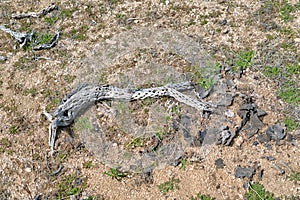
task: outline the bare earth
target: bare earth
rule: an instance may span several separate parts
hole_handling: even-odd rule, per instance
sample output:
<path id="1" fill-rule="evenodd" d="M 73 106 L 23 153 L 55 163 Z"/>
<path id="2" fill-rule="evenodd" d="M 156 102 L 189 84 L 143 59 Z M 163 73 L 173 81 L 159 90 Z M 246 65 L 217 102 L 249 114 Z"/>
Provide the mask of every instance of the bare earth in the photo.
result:
<path id="1" fill-rule="evenodd" d="M 267 190 L 279 198 L 300 198 L 300 183 L 288 178 L 291 173 L 300 171 L 299 131 L 299 100 L 289 103 L 278 96 L 282 79 L 269 77 L 263 72 L 266 65 L 283 66 L 290 64 L 299 65 L 300 34 L 300 10 L 298 1 L 288 1 L 289 5 L 295 5 L 289 20 L 285 21 L 280 12 L 281 1 L 213 1 L 117 1 L 78 1 L 64 0 L 56 3 L 58 9 L 38 18 L 12 19 L 11 14 L 27 12 L 37 12 L 55 1 L 14 1 L 2 0 L 0 4 L 0 24 L 19 32 L 28 32 L 33 31 L 39 34 L 55 34 L 56 30 L 61 30 L 61 35 L 56 46 L 48 50 L 36 51 L 21 49 L 16 41 L 7 33 L 0 31 L 0 56 L 6 56 L 8 60 L 0 62 L 0 199 L 7 199 L 94 199 L 189 199 L 199 193 L 211 196 L 216 199 L 244 199 L 244 195 L 248 190 L 248 182 L 259 182 Z M 284 130 L 295 138 L 291 143 L 285 139 L 279 142 L 270 141 L 271 148 L 262 142 L 255 146 L 256 136 L 250 138 L 240 133 L 229 146 L 218 145 L 212 146 L 205 158 L 198 161 L 189 161 L 185 168 L 178 166 L 161 166 L 154 169 L 149 177 L 143 177 L 138 174 L 132 174 L 118 181 L 103 172 L 109 172 L 110 168 L 104 164 L 88 149 L 83 147 L 79 135 L 75 130 L 72 137 L 68 134 L 68 130 L 64 129 L 59 133 L 56 148 L 58 152 L 53 158 L 50 154 L 50 149 L 48 145 L 48 121 L 41 115 L 44 108 L 53 111 L 64 96 L 74 87 L 78 73 L 85 66 L 84 62 L 100 44 L 115 42 L 109 39 L 116 35 L 146 28 L 150 30 L 169 30 L 183 34 L 197 42 L 214 61 L 222 64 L 222 77 L 229 77 L 236 86 L 236 92 L 251 97 L 256 105 L 268 113 L 263 119 L 265 126 L 259 131 L 263 133 L 271 125 L 278 123 L 284 127 L 284 119 L 289 116 L 298 124 L 293 130 Z M 124 66 L 132 66 L 131 59 L 152 61 L 147 55 L 140 57 L 133 55 L 119 55 L 111 67 L 117 68 L 102 81 L 109 83 L 117 83 L 116 78 L 122 72 L 127 70 Z M 235 60 L 239 51 L 254 50 L 254 55 L 251 64 L 239 79 L 233 69 Z M 257 166 L 257 170 L 264 170 L 260 181 L 256 172 L 251 180 L 236 178 L 234 175 L 236 166 L 247 167 Z M 173 178 L 179 179 L 178 188 L 163 194 L 157 186 Z M 171 59 L 164 54 L 159 57 L 162 64 L 181 67 L 174 62 L 175 56 Z M 241 104 L 237 97 L 232 105 L 227 107 L 236 114 Z M 218 158 L 222 158 L 225 164 L 224 168 L 218 169 L 214 163 Z M 295 80 L 299 89 L 299 67 L 295 74 L 291 74 L 290 80 Z M 280 166 L 286 171 L 282 175 L 273 165 Z M 62 169 L 57 175 L 49 176 L 61 165 Z M 235 114 L 233 122 L 238 125 L 241 119 Z M 269 161 L 263 156 L 272 156 L 276 160 Z M 49 59 L 33 59 L 34 55 Z"/>

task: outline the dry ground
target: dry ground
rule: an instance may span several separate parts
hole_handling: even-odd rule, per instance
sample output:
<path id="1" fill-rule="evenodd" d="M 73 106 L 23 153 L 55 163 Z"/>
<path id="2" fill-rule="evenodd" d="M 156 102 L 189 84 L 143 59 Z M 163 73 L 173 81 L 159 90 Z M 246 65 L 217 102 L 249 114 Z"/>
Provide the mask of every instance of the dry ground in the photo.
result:
<path id="1" fill-rule="evenodd" d="M 0 31 L 0 54 L 8 59 L 0 63 L 0 178 L 0 198 L 5 199 L 56 199 L 188 199 L 199 193 L 208 195 L 216 199 L 243 199 L 248 187 L 242 186 L 250 180 L 234 178 L 235 166 L 250 167 L 256 166 L 264 171 L 261 181 L 255 174 L 251 181 L 260 183 L 278 198 L 300 198 L 300 183 L 290 179 L 289 174 L 300 171 L 300 154 L 298 146 L 300 93 L 299 89 L 300 3 L 296 1 L 183 1 L 80 1 L 64 0 L 60 2 L 53 1 L 12 1 L 2 0 L 0 4 L 0 25 L 5 25 L 16 31 L 25 32 L 34 31 L 40 35 L 53 34 L 59 29 L 63 33 L 55 47 L 49 50 L 34 52 L 29 49 L 20 49 L 18 44 L 6 33 Z M 185 168 L 167 166 L 154 169 L 150 177 L 141 177 L 137 175 L 117 180 L 103 173 L 110 171 L 87 149 L 80 146 L 80 140 L 76 131 L 73 140 L 64 130 L 59 136 L 57 147 L 59 153 L 54 157 L 49 156 L 48 137 L 48 123 L 41 115 L 44 108 L 53 111 L 60 100 L 73 87 L 79 71 L 84 66 L 83 62 L 99 44 L 113 42 L 108 39 L 118 34 L 139 29 L 145 27 L 158 31 L 163 28 L 185 34 L 192 38 L 217 62 L 221 64 L 225 77 L 231 77 L 234 81 L 238 92 L 252 97 L 257 105 L 269 114 L 263 120 L 268 125 L 279 123 L 286 126 L 286 131 L 295 138 L 292 143 L 285 140 L 279 143 L 269 142 L 271 149 L 265 144 L 253 145 L 255 137 L 249 139 L 240 135 L 234 140 L 231 146 L 214 146 L 204 160 L 187 164 Z M 12 19 L 11 14 L 40 10 L 51 3 L 55 3 L 59 9 L 39 18 Z M 254 55 L 241 78 L 237 78 L 237 63 L 242 52 L 254 51 Z M 178 188 L 163 194 L 157 186 L 173 178 L 179 179 Z M 271 167 L 272 163 L 278 165 L 282 162 L 286 163 L 284 174 L 279 174 L 278 170 Z M 216 169 L 215 162 L 218 158 L 224 159 L 225 168 Z M 63 168 L 57 176 L 48 176 L 57 169 L 60 163 Z M 273 156 L 275 161 L 268 161 L 262 156 Z M 162 55 L 162 63 L 171 64 L 173 60 L 165 60 Z M 50 59 L 33 59 L 34 55 Z M 238 109 L 233 104 L 232 110 Z M 122 56 L 117 60 L 122 61 Z"/>

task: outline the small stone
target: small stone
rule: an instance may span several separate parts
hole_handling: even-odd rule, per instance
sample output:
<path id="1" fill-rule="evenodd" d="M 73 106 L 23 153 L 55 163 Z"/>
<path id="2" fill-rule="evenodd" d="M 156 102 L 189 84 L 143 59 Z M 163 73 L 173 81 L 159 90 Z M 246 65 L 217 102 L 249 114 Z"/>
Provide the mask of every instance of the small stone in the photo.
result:
<path id="1" fill-rule="evenodd" d="M 267 149 L 268 150 L 272 150 L 272 145 L 268 143 L 264 145 Z"/>
<path id="2" fill-rule="evenodd" d="M 257 177 L 258 175 L 258 180 L 261 181 L 262 180 L 263 172 L 265 170 L 262 169 L 258 172 Z"/>
<path id="3" fill-rule="evenodd" d="M 268 161 L 272 161 L 276 160 L 274 157 L 270 156 L 265 156 L 261 157 L 264 158 L 268 160 Z"/>
<path id="4" fill-rule="evenodd" d="M 253 146 L 256 146 L 260 143 L 258 141 L 254 141 L 253 144 Z"/>
<path id="5" fill-rule="evenodd" d="M 223 169 L 225 165 L 223 159 L 221 158 L 217 158 L 219 159 L 215 160 L 215 165 L 217 169 Z"/>
<path id="6" fill-rule="evenodd" d="M 28 167 L 24 169 L 26 172 L 30 173 L 31 172 L 31 168 Z"/>
<path id="7" fill-rule="evenodd" d="M 6 61 L 7 59 L 8 58 L 4 56 L 0 56 L 0 61 Z"/>
<path id="8" fill-rule="evenodd" d="M 285 136 L 284 129 L 278 124 L 274 124 L 276 125 L 272 125 L 267 128 L 266 133 L 267 135 L 271 137 L 271 139 L 277 141 L 282 140 Z"/>
<path id="9" fill-rule="evenodd" d="M 116 41 L 108 39 L 105 40 L 105 41 L 107 44 L 114 45 L 117 43 Z"/>
<path id="10" fill-rule="evenodd" d="M 259 133 L 257 136 L 257 140 L 261 143 L 266 143 L 270 141 L 271 140 L 270 136 L 262 134 L 263 133 Z"/>
<path id="11" fill-rule="evenodd" d="M 255 170 L 252 168 L 243 168 L 239 166 L 235 169 L 235 177 L 238 178 L 243 178 L 245 177 L 252 178 L 253 175 Z"/>
<path id="12" fill-rule="evenodd" d="M 287 142 L 292 142 L 294 138 L 293 137 L 291 134 L 287 134 L 287 139 L 286 137 Z"/>
<path id="13" fill-rule="evenodd" d="M 260 117 L 267 115 L 267 114 L 264 110 L 258 109 L 257 110 L 257 116 Z"/>
<path id="14" fill-rule="evenodd" d="M 221 26 L 222 24 L 223 26 L 227 24 L 227 20 L 225 19 L 224 19 L 219 22 Z"/>
<path id="15" fill-rule="evenodd" d="M 230 110 L 226 110 L 224 113 L 227 117 L 232 118 L 234 117 L 234 112 Z"/>

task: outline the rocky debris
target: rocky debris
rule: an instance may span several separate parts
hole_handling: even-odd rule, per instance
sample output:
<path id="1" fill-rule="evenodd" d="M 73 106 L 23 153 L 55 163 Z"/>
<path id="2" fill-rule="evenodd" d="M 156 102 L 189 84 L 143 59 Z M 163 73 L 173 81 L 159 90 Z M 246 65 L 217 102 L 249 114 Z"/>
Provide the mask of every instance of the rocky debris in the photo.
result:
<path id="1" fill-rule="evenodd" d="M 257 108 L 257 107 L 254 103 L 253 104 L 251 99 L 247 99 L 248 102 L 240 106 L 240 108 L 237 114 L 241 117 L 242 121 L 240 126 L 239 129 L 241 129 L 246 132 L 247 137 L 250 138 L 257 134 L 258 132 L 264 125 L 262 121 L 262 118 L 267 114 L 266 112 L 262 110 Z"/>
<path id="2" fill-rule="evenodd" d="M 227 146 L 230 145 L 232 138 L 232 134 L 230 131 L 228 126 L 223 126 L 218 129 L 219 128 L 214 128 L 206 129 L 202 131 L 200 131 L 199 130 L 197 139 L 203 146 L 203 144 L 208 145 L 215 144 L 219 145 L 220 144 Z"/>
<path id="3" fill-rule="evenodd" d="M 201 99 L 205 98 L 210 95 L 211 91 L 212 91 L 212 87 L 207 90 L 206 90 L 202 87 L 200 85 L 196 85 L 195 88 L 196 93 L 197 97 L 199 97 Z"/>
<path id="4" fill-rule="evenodd" d="M 270 141 L 271 140 L 270 136 L 260 133 L 257 135 L 257 139 L 259 143 L 266 143 Z"/>
<path id="5" fill-rule="evenodd" d="M 221 158 L 217 158 L 219 159 L 215 160 L 215 165 L 217 169 L 223 169 L 225 165 L 223 159 Z"/>
<path id="6" fill-rule="evenodd" d="M 217 135 L 217 139 L 216 144 L 229 145 L 230 145 L 231 139 L 230 141 L 231 135 L 231 131 L 230 133 L 229 127 L 225 126 L 224 126 L 220 128 L 222 129 L 221 130 Z"/>
<path id="7" fill-rule="evenodd" d="M 259 181 L 263 180 L 262 179 L 262 178 L 264 171 L 262 168 L 261 171 L 260 169 L 257 175 Z"/>
<path id="8" fill-rule="evenodd" d="M 238 178 L 243 178 L 245 177 L 252 178 L 252 177 L 254 174 L 255 170 L 252 168 L 246 168 L 248 167 L 243 168 L 239 166 L 235 169 L 235 177 Z"/>
<path id="9" fill-rule="evenodd" d="M 281 140 L 285 137 L 285 133 L 283 128 L 278 124 L 274 124 L 276 125 L 272 125 L 267 128 L 266 132 L 267 136 L 269 136 L 272 140 L 277 141 L 277 142 Z"/>

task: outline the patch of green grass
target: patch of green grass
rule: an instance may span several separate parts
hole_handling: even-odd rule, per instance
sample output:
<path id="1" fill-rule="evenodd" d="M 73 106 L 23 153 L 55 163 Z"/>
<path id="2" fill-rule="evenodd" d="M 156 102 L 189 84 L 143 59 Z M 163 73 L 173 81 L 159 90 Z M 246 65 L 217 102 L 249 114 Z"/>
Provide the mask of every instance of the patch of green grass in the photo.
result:
<path id="1" fill-rule="evenodd" d="M 237 57 L 234 63 L 233 71 L 235 72 L 239 69 L 242 69 L 243 70 L 250 66 L 251 66 L 252 62 L 252 59 L 254 55 L 254 51 L 250 50 L 246 50 L 248 51 L 242 51 L 238 52 L 237 56 L 235 57 Z"/>
<path id="2" fill-rule="evenodd" d="M 38 35 L 36 38 L 35 44 L 36 43 L 37 44 L 42 44 L 49 43 L 51 40 L 53 36 L 50 34 L 46 33 L 44 34 Z"/>
<path id="3" fill-rule="evenodd" d="M 208 23 L 209 22 L 205 19 L 203 19 L 202 21 L 201 19 L 200 25 L 202 25 L 202 26 Z"/>
<path id="4" fill-rule="evenodd" d="M 65 10 L 61 10 L 60 16 L 64 18 L 67 18 L 72 16 L 72 11 L 69 9 L 63 9 Z"/>
<path id="5" fill-rule="evenodd" d="M 155 135 L 159 140 L 163 140 L 164 136 L 165 136 L 169 133 L 164 130 L 159 128 L 158 127 L 155 133 Z"/>
<path id="6" fill-rule="evenodd" d="M 209 196 L 210 195 L 205 195 L 198 193 L 195 197 L 191 197 L 190 200 L 212 200 L 214 199 Z"/>
<path id="7" fill-rule="evenodd" d="M 117 15 L 116 13 L 116 18 L 118 19 L 122 19 L 126 16 L 124 14 L 118 13 Z"/>
<path id="8" fill-rule="evenodd" d="M 44 18 L 44 22 L 48 23 L 51 27 L 54 23 L 55 25 L 55 23 L 58 19 L 58 17 L 54 16 L 50 17 L 46 17 Z"/>
<path id="9" fill-rule="evenodd" d="M 6 147 L 7 148 L 11 146 L 11 142 L 7 139 L 9 138 L 2 138 L 0 141 L 0 145 Z"/>
<path id="10" fill-rule="evenodd" d="M 107 83 L 107 73 L 103 72 L 102 72 L 97 76 L 99 77 L 97 77 L 101 84 L 102 83 Z"/>
<path id="11" fill-rule="evenodd" d="M 90 130 L 88 131 L 92 130 L 92 126 L 88 119 L 89 118 L 83 117 L 81 117 L 76 120 L 75 121 L 75 130 L 81 131 L 88 130 Z"/>
<path id="12" fill-rule="evenodd" d="M 281 29 L 280 27 L 279 33 L 286 36 L 293 36 L 295 34 L 291 28 L 287 27 L 282 27 Z"/>
<path id="13" fill-rule="evenodd" d="M 300 181 L 300 172 L 294 173 L 295 172 L 291 173 L 288 177 L 290 180 L 296 182 L 296 183 Z"/>
<path id="14" fill-rule="evenodd" d="M 46 112 L 50 112 L 50 110 L 57 107 L 60 103 L 60 99 L 56 98 L 55 98 L 51 100 L 49 104 L 48 103 L 45 109 Z"/>
<path id="15" fill-rule="evenodd" d="M 188 66 L 185 70 L 191 77 L 193 82 L 200 85 L 200 86 L 206 90 L 210 89 L 215 83 L 212 77 L 218 73 L 220 69 L 221 65 L 218 63 L 210 65 L 208 65 L 208 66 L 204 68 L 205 67 L 192 66 Z"/>
<path id="16" fill-rule="evenodd" d="M 300 64 L 294 63 L 296 64 L 289 64 L 285 66 L 286 72 L 287 70 L 288 75 L 299 75 L 300 73 Z"/>
<path id="17" fill-rule="evenodd" d="M 290 21 L 294 18 L 293 15 L 290 14 L 294 11 L 296 7 L 295 7 L 292 5 L 287 2 L 289 1 L 284 0 L 282 6 L 281 4 L 279 13 L 281 18 L 284 22 L 286 22 Z"/>
<path id="18" fill-rule="evenodd" d="M 21 57 L 20 59 L 13 64 L 14 68 L 18 70 L 28 70 L 34 67 L 35 66 L 33 62 L 32 62 L 30 58 L 26 57 Z"/>
<path id="19" fill-rule="evenodd" d="M 76 176 L 71 174 L 66 176 L 65 176 L 61 181 L 55 184 L 55 188 L 57 188 L 57 195 L 56 199 L 65 199 L 70 196 L 73 195 L 79 194 L 80 192 L 80 188 L 77 186 L 76 186 L 74 182 L 75 182 Z"/>
<path id="20" fill-rule="evenodd" d="M 295 104 L 300 103 L 300 88 L 298 88 L 296 84 L 292 81 L 287 81 L 282 85 L 278 95 L 282 100 L 288 103 Z"/>
<path id="21" fill-rule="evenodd" d="M 295 120 L 289 118 L 285 118 L 284 123 L 288 131 L 291 131 L 296 129 L 299 125 Z"/>
<path id="22" fill-rule="evenodd" d="M 128 175 L 127 173 L 121 172 L 118 170 L 114 168 L 110 168 L 110 169 L 107 173 L 105 170 L 104 174 L 113 178 L 114 179 L 118 180 L 119 181 L 123 178 L 127 177 Z"/>
<path id="23" fill-rule="evenodd" d="M 68 82 L 66 83 L 71 83 L 75 80 L 76 76 L 68 74 L 64 76 L 64 80 Z"/>
<path id="24" fill-rule="evenodd" d="M 191 20 L 188 22 L 188 26 L 191 26 L 196 24 L 197 23 L 193 20 Z"/>
<path id="25" fill-rule="evenodd" d="M 28 88 L 23 91 L 23 95 L 27 96 L 28 95 L 29 95 L 30 93 L 31 97 L 35 97 L 37 94 L 37 89 L 35 88 Z"/>
<path id="26" fill-rule="evenodd" d="M 161 193 L 165 195 L 166 194 L 170 191 L 174 191 L 174 189 L 179 189 L 178 183 L 179 185 L 180 181 L 179 179 L 176 179 L 173 177 L 169 179 L 170 180 L 158 185 L 158 188 Z"/>
<path id="27" fill-rule="evenodd" d="M 250 185 L 249 184 L 248 191 L 245 195 L 245 198 L 248 200 L 275 200 L 274 194 L 270 193 L 271 192 L 266 191 L 262 185 L 258 183 L 254 183 Z"/>
<path id="28" fill-rule="evenodd" d="M 280 44 L 281 48 L 285 49 L 286 50 L 296 51 L 296 47 L 291 43 L 284 42 Z"/>
<path id="29" fill-rule="evenodd" d="M 265 76 L 274 78 L 278 76 L 279 74 L 280 76 L 281 70 L 281 69 L 277 67 L 265 66 L 263 72 L 263 73 Z"/>
<path id="30" fill-rule="evenodd" d="M 179 168 L 183 170 L 187 168 L 185 167 L 189 164 L 187 160 L 185 159 L 181 159 L 180 161 Z"/>
<path id="31" fill-rule="evenodd" d="M 8 132 L 9 130 L 9 134 L 14 134 L 18 133 L 18 131 L 19 127 L 16 125 L 12 125 L 10 126 Z"/>
<path id="32" fill-rule="evenodd" d="M 70 32 L 71 37 L 75 39 L 76 40 L 83 41 L 85 38 L 86 36 L 85 35 L 86 31 L 87 33 L 88 27 L 87 25 L 85 25 L 81 26 L 79 29 L 75 29 L 73 28 Z"/>
<path id="33" fill-rule="evenodd" d="M 88 169 L 92 167 L 92 161 L 88 161 L 84 163 L 83 162 L 83 167 Z"/>
<path id="34" fill-rule="evenodd" d="M 131 149 L 138 147 L 142 147 L 144 143 L 144 140 L 142 138 L 138 137 L 137 137 L 133 139 L 126 145 L 124 145 L 128 148 L 132 148 Z"/>

